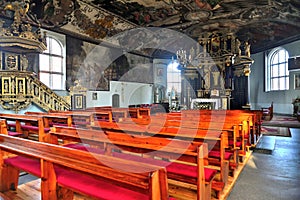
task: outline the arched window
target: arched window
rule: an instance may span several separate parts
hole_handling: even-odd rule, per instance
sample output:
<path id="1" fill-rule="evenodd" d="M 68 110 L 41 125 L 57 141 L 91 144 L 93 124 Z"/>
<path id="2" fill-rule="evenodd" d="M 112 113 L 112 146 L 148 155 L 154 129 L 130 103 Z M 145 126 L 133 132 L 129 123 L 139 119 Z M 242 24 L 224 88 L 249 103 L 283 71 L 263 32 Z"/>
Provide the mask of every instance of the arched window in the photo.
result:
<path id="1" fill-rule="evenodd" d="M 271 51 L 267 57 L 266 80 L 266 91 L 287 90 L 289 89 L 289 77 L 288 64 L 288 60 L 289 56 L 287 51 L 283 48 L 279 47 L 281 48 L 277 48 L 272 51 Z"/>
<path id="2" fill-rule="evenodd" d="M 54 34 L 48 33 L 47 31 L 47 39 L 46 37 L 47 45 L 47 50 L 40 54 L 39 61 L 39 79 L 45 84 L 52 89 L 57 90 L 64 90 L 65 88 L 65 52 L 64 37 L 60 37 Z"/>
<path id="3" fill-rule="evenodd" d="M 168 65 L 167 70 L 167 91 L 171 96 L 172 100 L 173 99 L 176 97 L 173 95 L 177 95 L 177 96 L 180 100 L 181 86 L 181 72 L 178 68 L 178 64 L 179 65 L 176 61 L 173 61 Z"/>

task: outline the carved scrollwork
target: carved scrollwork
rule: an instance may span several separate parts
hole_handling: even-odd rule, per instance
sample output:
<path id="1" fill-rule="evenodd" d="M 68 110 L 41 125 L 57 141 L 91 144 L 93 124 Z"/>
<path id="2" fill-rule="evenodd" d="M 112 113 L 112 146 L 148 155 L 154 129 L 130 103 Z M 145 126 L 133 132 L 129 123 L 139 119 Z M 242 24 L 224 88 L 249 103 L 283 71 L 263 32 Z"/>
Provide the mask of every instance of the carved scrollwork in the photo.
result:
<path id="1" fill-rule="evenodd" d="M 13 110 L 17 112 L 28 107 L 32 103 L 34 103 L 43 109 L 47 111 L 51 109 L 54 110 L 70 110 L 70 102 L 67 102 L 64 98 L 59 96 L 55 93 L 49 88 L 35 77 L 32 72 L 18 71 L 0 71 L 0 82 L 1 86 L 0 101 L 0 105 L 5 109 L 9 110 Z"/>

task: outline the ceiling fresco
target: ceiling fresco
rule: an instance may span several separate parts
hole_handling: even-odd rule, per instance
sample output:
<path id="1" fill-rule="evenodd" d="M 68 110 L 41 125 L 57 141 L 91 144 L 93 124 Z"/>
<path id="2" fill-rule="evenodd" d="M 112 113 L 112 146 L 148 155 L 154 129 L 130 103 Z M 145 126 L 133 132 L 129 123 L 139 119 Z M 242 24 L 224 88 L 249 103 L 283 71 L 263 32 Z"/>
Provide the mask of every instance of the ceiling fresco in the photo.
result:
<path id="1" fill-rule="evenodd" d="M 242 41 L 247 41 L 251 46 L 251 52 L 256 53 L 281 44 L 284 42 L 300 39 L 300 0 L 192 0 L 23 0 L 24 4 L 30 4 L 30 8 L 26 20 L 50 28 L 57 28 L 85 36 L 96 40 L 104 40 L 117 34 L 134 28 L 147 27 L 162 27 L 174 30 L 179 31 L 196 40 L 208 33 L 216 32 L 229 33 L 233 33 Z M 0 2 L 1 14 L 6 15 L 4 8 L 9 1 L 4 0 Z"/>

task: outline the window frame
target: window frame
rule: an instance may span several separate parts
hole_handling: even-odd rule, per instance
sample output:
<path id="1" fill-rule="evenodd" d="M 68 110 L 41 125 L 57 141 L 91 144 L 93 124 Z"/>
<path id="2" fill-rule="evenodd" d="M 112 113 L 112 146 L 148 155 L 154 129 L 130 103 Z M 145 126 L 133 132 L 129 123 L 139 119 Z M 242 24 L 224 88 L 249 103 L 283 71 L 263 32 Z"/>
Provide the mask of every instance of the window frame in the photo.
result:
<path id="1" fill-rule="evenodd" d="M 171 92 L 172 90 L 172 86 L 170 89 L 170 85 L 174 86 L 175 84 L 180 86 L 178 87 L 180 88 L 175 87 L 176 91 L 179 97 L 180 93 L 181 95 L 182 79 L 181 70 L 177 69 L 177 70 L 170 69 L 172 64 L 174 63 L 170 62 L 172 63 L 168 64 L 167 69 L 167 92 Z M 174 81 L 173 82 L 174 78 L 174 76 L 178 76 L 179 80 L 178 81 Z M 172 81 L 170 81 L 168 77 L 169 77 L 170 73 L 172 75 L 172 79 L 173 79 Z M 179 64 L 178 65 L 179 67 Z"/>
<path id="2" fill-rule="evenodd" d="M 51 52 L 47 52 L 47 50 L 40 54 L 39 59 L 39 75 L 40 81 L 44 82 L 42 81 L 40 77 L 41 77 L 41 73 L 50 75 L 49 76 L 49 86 L 51 89 L 59 91 L 60 90 L 66 90 L 66 39 L 65 35 L 54 32 L 47 30 L 41 30 L 46 32 L 46 37 L 54 40 L 58 43 L 61 48 L 61 54 L 59 55 Z M 51 65 L 51 61 L 52 61 L 49 56 L 56 58 L 60 58 L 62 59 L 61 62 L 62 62 L 61 66 L 62 68 L 60 72 L 57 72 L 59 71 L 53 69 Z M 41 60 L 41 55 L 46 55 L 49 59 L 49 71 L 45 70 L 41 70 L 41 64 L 40 66 Z M 61 84 L 60 88 L 54 88 L 53 79 L 54 81 L 53 75 L 61 75 Z"/>
<path id="3" fill-rule="evenodd" d="M 278 91 L 282 91 L 289 90 L 289 78 L 288 63 L 289 53 L 285 48 L 281 47 L 279 47 L 272 49 L 270 52 L 265 55 L 265 62 L 266 60 L 265 69 L 265 91 L 267 92 Z M 284 51 L 286 60 L 284 62 L 280 62 L 281 60 L 279 56 L 279 52 L 281 51 Z M 274 79 L 278 80 L 278 89 L 275 89 L 273 84 L 272 83 L 272 78 L 274 81 Z M 285 65 L 285 70 L 284 68 L 285 73 L 283 76 L 280 72 L 280 65 Z M 272 75 L 272 71 L 273 67 L 276 67 L 277 65 L 278 69 L 277 75 Z M 280 85 L 280 79 L 283 78 L 284 78 L 285 83 L 285 87 L 283 89 Z M 273 62 L 274 58 L 275 60 L 276 54 L 278 57 L 278 62 Z"/>

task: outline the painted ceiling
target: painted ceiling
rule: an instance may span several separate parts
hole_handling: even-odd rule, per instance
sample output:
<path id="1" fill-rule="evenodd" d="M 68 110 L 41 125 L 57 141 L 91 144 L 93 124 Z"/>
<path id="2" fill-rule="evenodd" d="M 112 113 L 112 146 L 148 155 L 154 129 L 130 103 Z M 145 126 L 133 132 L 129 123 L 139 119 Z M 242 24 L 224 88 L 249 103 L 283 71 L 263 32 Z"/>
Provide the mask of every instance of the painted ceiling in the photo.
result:
<path id="1" fill-rule="evenodd" d="M 41 23 L 42 26 L 48 28 L 56 28 L 97 40 L 107 40 L 113 43 L 109 38 L 119 33 L 136 28 L 145 27 L 161 27 L 179 31 L 196 40 L 203 35 L 214 32 L 231 33 L 235 34 L 241 41 L 247 41 L 251 46 L 251 53 L 259 52 L 283 43 L 300 39 L 300 0 L 24 0 L 24 3 L 30 3 L 30 8 L 26 20 L 35 23 Z M 4 7 L 6 3 L 11 1 L 0 1 L 0 7 Z M 6 12 L 2 9 L 2 16 Z"/>

